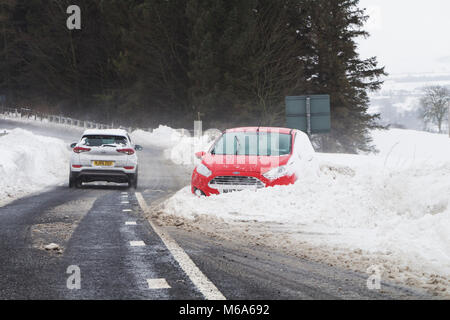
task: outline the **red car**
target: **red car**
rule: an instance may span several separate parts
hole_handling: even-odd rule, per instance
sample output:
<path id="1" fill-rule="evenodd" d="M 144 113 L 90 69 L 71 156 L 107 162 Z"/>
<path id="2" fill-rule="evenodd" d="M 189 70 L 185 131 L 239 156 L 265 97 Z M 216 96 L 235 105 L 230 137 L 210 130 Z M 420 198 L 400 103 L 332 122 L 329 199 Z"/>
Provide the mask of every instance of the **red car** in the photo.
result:
<path id="1" fill-rule="evenodd" d="M 279 185 L 286 185 L 293 184 L 297 179 L 303 164 L 314 160 L 314 150 L 307 135 L 298 130 L 283 128 L 261 127 L 245 127 L 225 130 L 208 151 L 196 153 L 196 157 L 201 159 L 201 163 L 195 169 L 192 176 L 191 186 L 193 194 L 209 196 L 215 194 L 251 189 L 255 190 L 261 188 Z"/>

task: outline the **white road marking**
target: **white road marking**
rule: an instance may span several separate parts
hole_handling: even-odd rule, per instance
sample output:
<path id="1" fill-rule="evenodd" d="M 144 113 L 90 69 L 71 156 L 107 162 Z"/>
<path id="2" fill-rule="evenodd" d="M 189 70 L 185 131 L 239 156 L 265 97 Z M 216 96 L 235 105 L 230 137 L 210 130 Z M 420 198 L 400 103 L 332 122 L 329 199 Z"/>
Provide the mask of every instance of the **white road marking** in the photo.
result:
<path id="1" fill-rule="evenodd" d="M 125 222 L 125 225 L 136 225 L 138 224 L 134 221 L 129 221 Z"/>
<path id="2" fill-rule="evenodd" d="M 133 247 L 138 247 L 145 246 L 145 243 L 142 241 L 130 241 L 130 245 Z"/>
<path id="3" fill-rule="evenodd" d="M 123 201 L 120 203 L 125 204 L 129 204 L 129 201 Z"/>
<path id="4" fill-rule="evenodd" d="M 225 296 L 221 293 L 213 283 L 206 277 L 185 252 L 169 235 L 160 229 L 149 219 L 148 221 L 155 232 L 156 232 L 173 256 L 183 270 L 197 288 L 204 296 L 208 300 L 226 300 Z M 136 197 L 140 205 L 144 212 L 149 213 L 149 209 L 141 193 L 137 192 Z"/>
<path id="5" fill-rule="evenodd" d="M 147 284 L 148 282 L 149 289 L 168 289 L 172 287 L 167 283 L 166 279 L 147 279 Z"/>
<path id="6" fill-rule="evenodd" d="M 130 209 L 123 209 L 123 212 L 132 212 L 132 210 Z"/>
<path id="7" fill-rule="evenodd" d="M 122 195 L 127 195 L 128 197 L 128 193 L 126 192 L 122 192 Z"/>

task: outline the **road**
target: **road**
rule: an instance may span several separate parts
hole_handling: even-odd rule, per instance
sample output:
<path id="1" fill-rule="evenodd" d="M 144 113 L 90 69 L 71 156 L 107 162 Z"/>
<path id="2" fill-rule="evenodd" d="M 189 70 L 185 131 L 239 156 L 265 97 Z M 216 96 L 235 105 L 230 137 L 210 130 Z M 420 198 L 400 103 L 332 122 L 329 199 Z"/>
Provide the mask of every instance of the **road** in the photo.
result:
<path id="1" fill-rule="evenodd" d="M 143 205 L 139 199 L 149 205 L 175 192 L 189 183 L 189 172 L 163 159 L 162 151 L 156 148 L 147 147 L 140 155 L 140 184 L 137 191 L 118 186 L 96 184 L 86 186 L 82 189 L 70 189 L 65 185 L 57 186 L 44 192 L 20 199 L 0 209 L 0 299 L 170 299 L 190 299 L 201 300 L 209 297 L 202 285 L 211 285 L 217 294 L 229 299 L 413 299 L 430 298 L 426 294 L 416 289 L 383 282 L 382 291 L 368 290 L 366 285 L 367 275 L 289 256 L 270 249 L 234 242 L 219 241 L 201 234 L 197 234 L 172 227 L 158 227 L 144 217 Z M 76 131 L 42 128 L 37 125 L 32 125 L 0 120 L 0 128 L 10 129 L 20 127 L 45 135 L 56 136 L 69 143 L 79 139 Z M 76 266 L 80 272 L 80 289 L 71 289 L 66 286 L 71 273 L 67 273 L 69 266 Z M 61 251 L 47 251 L 42 248 L 48 243 L 58 243 Z M 162 232 L 173 242 L 169 244 L 161 237 Z"/>

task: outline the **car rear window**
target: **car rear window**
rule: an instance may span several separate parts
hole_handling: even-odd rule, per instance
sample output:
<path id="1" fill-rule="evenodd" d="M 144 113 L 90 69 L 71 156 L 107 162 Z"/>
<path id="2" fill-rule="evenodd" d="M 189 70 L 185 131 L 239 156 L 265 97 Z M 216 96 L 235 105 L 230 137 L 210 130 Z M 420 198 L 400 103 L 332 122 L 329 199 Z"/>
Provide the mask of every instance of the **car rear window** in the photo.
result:
<path id="1" fill-rule="evenodd" d="M 282 134 L 274 132 L 230 132 L 222 135 L 222 136 L 215 144 L 211 152 L 218 155 L 249 155 L 274 156 L 287 155 L 291 153 L 291 146 L 292 140 L 290 134 Z"/>
<path id="2" fill-rule="evenodd" d="M 93 147 L 97 146 L 110 145 L 128 145 L 127 138 L 123 136 L 100 135 L 99 135 L 87 135 L 82 137 L 81 144 L 88 146 L 93 146 Z"/>

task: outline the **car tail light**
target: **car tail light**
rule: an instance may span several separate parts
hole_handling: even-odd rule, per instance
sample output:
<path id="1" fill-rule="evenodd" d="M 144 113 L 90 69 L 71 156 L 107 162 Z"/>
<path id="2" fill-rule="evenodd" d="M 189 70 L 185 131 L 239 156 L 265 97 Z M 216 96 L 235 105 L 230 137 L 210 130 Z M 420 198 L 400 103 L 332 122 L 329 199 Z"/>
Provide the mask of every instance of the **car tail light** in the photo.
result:
<path id="1" fill-rule="evenodd" d="M 82 165 L 72 165 L 73 168 L 78 168 L 76 169 L 81 168 L 82 168 Z"/>
<path id="2" fill-rule="evenodd" d="M 134 166 L 125 166 L 124 169 L 129 170 L 133 170 L 134 168 Z"/>
<path id="3" fill-rule="evenodd" d="M 117 152 L 122 153 L 124 153 L 128 155 L 132 155 L 136 152 L 134 151 L 136 150 L 129 148 L 125 149 L 117 149 Z"/>
<path id="4" fill-rule="evenodd" d="M 88 152 L 92 150 L 89 148 L 79 147 L 75 147 L 73 150 L 74 152 L 79 154 L 80 153 Z"/>

